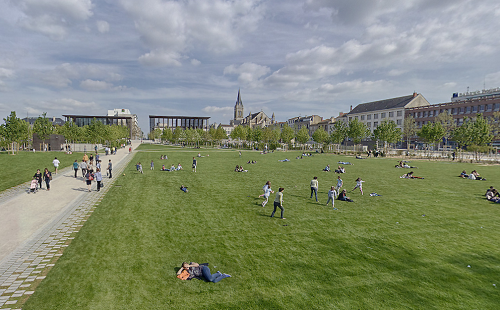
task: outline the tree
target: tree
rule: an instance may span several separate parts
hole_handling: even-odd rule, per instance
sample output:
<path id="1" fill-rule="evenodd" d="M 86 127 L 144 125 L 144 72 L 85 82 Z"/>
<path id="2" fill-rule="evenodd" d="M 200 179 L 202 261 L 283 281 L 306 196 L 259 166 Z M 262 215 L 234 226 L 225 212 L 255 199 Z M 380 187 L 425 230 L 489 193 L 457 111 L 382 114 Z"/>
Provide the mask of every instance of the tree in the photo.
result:
<path id="1" fill-rule="evenodd" d="M 338 152 L 340 149 L 340 144 L 347 138 L 348 134 L 348 127 L 346 123 L 342 121 L 338 121 L 333 124 L 333 130 L 330 136 L 330 139 L 333 143 L 338 145 Z"/>
<path id="2" fill-rule="evenodd" d="M 177 143 L 182 140 L 183 141 L 184 141 L 186 136 L 184 130 L 180 127 L 176 127 L 174 130 L 172 139 L 173 139 L 174 142 Z"/>
<path id="3" fill-rule="evenodd" d="M 310 138 L 308 129 L 306 126 L 302 126 L 298 132 L 297 131 L 296 138 L 297 142 L 301 143 L 303 145 L 308 142 Z"/>
<path id="4" fill-rule="evenodd" d="M 445 136 L 446 132 L 441 123 L 437 122 L 438 123 L 434 123 L 428 122 L 428 123 L 422 126 L 422 127 L 417 133 L 418 136 L 427 142 L 434 145 L 437 143 Z"/>
<path id="5" fill-rule="evenodd" d="M 404 119 L 403 132 L 403 136 L 406 138 L 407 142 L 407 148 L 409 151 L 410 147 L 410 139 L 416 135 L 417 131 L 417 128 L 414 117 L 410 115 Z"/>
<path id="6" fill-rule="evenodd" d="M 47 139 L 53 132 L 53 126 L 51 121 L 47 118 L 46 117 L 46 112 L 45 112 L 41 115 L 44 117 L 39 117 L 35 120 L 33 128 L 34 133 L 36 133 L 40 139 L 41 140 L 43 141 Z M 43 149 L 45 149 L 45 142 L 43 142 Z"/>
<path id="7" fill-rule="evenodd" d="M 160 139 L 160 138 L 162 134 L 162 130 L 160 128 L 156 128 L 148 134 L 148 138 L 151 140 L 153 140 Z"/>
<path id="8" fill-rule="evenodd" d="M 366 138 L 370 135 L 370 131 L 366 125 L 358 120 L 359 119 L 355 118 L 349 122 L 348 128 L 348 135 L 353 141 L 355 145 L 359 144 L 362 140 Z"/>
<path id="9" fill-rule="evenodd" d="M 290 141 L 294 138 L 294 130 L 286 123 L 285 123 L 281 131 L 280 135 L 281 141 L 289 146 Z"/>
<path id="10" fill-rule="evenodd" d="M 387 154 L 387 143 L 395 143 L 401 140 L 402 133 L 400 129 L 399 129 L 394 121 L 385 119 L 374 131 L 373 134 L 373 138 L 380 141 L 384 143 L 384 153 Z"/>
<path id="11" fill-rule="evenodd" d="M 239 125 L 235 127 L 231 133 L 230 136 L 233 140 L 238 140 L 240 143 L 241 141 L 246 139 L 246 132 L 245 128 L 241 125 Z M 238 146 L 239 148 L 239 145 Z"/>
<path id="12" fill-rule="evenodd" d="M 328 141 L 329 136 L 327 132 L 325 131 L 323 127 L 319 127 L 312 135 L 312 138 L 316 143 L 321 144 L 322 144 Z"/>
<path id="13" fill-rule="evenodd" d="M 500 134 L 500 112 L 497 111 L 496 113 L 495 111 L 489 119 L 489 122 L 491 130 L 492 135 L 496 137 Z"/>
<path id="14" fill-rule="evenodd" d="M 20 142 L 28 139 L 27 135 L 29 134 L 29 123 L 27 126 L 27 122 L 23 121 L 17 117 L 15 111 L 11 111 L 11 115 L 4 119 L 5 123 L 1 125 L 2 129 L 1 130 L 3 143 L 7 148 L 12 150 L 12 154 L 15 154 L 16 150 L 18 150 Z"/>
<path id="15" fill-rule="evenodd" d="M 472 151 L 475 153 L 476 161 L 480 160 L 479 159 L 479 153 L 483 153 L 491 149 L 486 145 L 492 142 L 493 136 L 491 133 L 491 129 L 490 125 L 486 119 L 480 114 L 478 114 L 475 120 L 474 120 L 469 128 L 469 132 L 471 144 L 469 145 L 467 149 Z"/>
<path id="16" fill-rule="evenodd" d="M 160 138 L 163 141 L 170 141 L 172 139 L 173 135 L 172 130 L 169 128 L 164 128 L 162 134 Z"/>
<path id="17" fill-rule="evenodd" d="M 443 113 L 441 113 L 435 117 L 434 122 L 440 122 L 445 131 L 445 135 L 443 136 L 446 140 L 445 145 L 447 144 L 447 140 L 449 139 L 452 134 L 453 130 L 456 128 L 456 124 L 454 119 L 452 115 L 447 111 Z"/>
<path id="18" fill-rule="evenodd" d="M 220 143 L 221 140 L 227 139 L 227 134 L 223 127 L 221 126 L 219 126 L 215 131 L 215 135 L 213 136 L 215 141 L 217 141 L 217 143 Z"/>

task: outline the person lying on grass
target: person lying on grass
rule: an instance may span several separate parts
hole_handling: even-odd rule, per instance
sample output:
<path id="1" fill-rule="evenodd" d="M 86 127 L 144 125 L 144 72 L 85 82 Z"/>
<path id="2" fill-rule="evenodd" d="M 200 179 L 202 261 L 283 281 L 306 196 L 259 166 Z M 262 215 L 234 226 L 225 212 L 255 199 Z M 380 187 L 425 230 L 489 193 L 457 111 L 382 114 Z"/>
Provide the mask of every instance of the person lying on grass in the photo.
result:
<path id="1" fill-rule="evenodd" d="M 495 190 L 496 192 L 496 189 L 492 186 L 490 186 L 487 190 L 485 194 L 486 198 L 487 197 L 489 193 Z"/>
<path id="2" fill-rule="evenodd" d="M 460 175 L 459 177 L 463 178 L 467 178 L 470 176 L 465 172 L 467 171 L 463 170 Z"/>
<path id="3" fill-rule="evenodd" d="M 485 178 L 481 177 L 477 171 L 475 170 L 473 170 L 469 176 L 469 179 L 478 180 L 486 180 Z"/>
<path id="4" fill-rule="evenodd" d="M 397 168 L 418 168 L 414 166 L 409 166 L 406 162 L 400 161 L 398 165 L 394 166 Z"/>
<path id="5" fill-rule="evenodd" d="M 413 171 L 408 172 L 410 173 L 405 174 L 399 178 L 415 179 L 425 179 L 422 177 L 418 177 L 413 175 Z"/>
<path id="6" fill-rule="evenodd" d="M 186 194 L 188 191 L 187 187 L 183 186 L 185 185 L 181 185 L 180 190 L 184 191 Z"/>
<path id="7" fill-rule="evenodd" d="M 500 203 L 500 199 L 498 191 L 495 189 L 493 189 L 487 193 L 486 197 L 488 200 L 496 203 Z"/>
<path id="8" fill-rule="evenodd" d="M 210 268 L 205 264 L 201 265 L 192 261 L 189 265 L 187 262 L 183 262 L 181 267 L 177 273 L 178 278 L 185 280 L 190 280 L 194 278 L 200 279 L 205 279 L 206 281 L 216 283 L 225 278 L 232 277 L 229 274 L 221 273 L 218 270 L 215 274 L 211 274 Z M 187 271 L 187 278 L 179 277 L 185 270 L 184 274 L 185 276 Z"/>

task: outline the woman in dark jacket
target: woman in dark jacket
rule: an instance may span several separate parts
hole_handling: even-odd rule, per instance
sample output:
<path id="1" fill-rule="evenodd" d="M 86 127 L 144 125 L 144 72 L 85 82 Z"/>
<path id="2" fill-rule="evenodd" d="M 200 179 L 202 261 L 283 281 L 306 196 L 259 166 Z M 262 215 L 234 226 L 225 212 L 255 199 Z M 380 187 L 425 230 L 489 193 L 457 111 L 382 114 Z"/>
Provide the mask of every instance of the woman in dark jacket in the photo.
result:
<path id="1" fill-rule="evenodd" d="M 44 170 L 43 177 L 45 181 L 47 189 L 48 192 L 50 189 L 50 182 L 52 178 L 51 172 L 46 168 Z"/>

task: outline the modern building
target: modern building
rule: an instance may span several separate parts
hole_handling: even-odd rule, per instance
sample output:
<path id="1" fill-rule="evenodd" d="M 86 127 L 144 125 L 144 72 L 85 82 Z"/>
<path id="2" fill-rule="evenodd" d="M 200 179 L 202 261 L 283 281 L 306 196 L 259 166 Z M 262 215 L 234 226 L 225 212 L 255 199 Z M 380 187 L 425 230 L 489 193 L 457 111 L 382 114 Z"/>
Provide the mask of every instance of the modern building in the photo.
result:
<path id="1" fill-rule="evenodd" d="M 406 116 L 411 115 L 415 120 L 417 127 L 421 128 L 421 127 L 429 122 L 434 122 L 435 117 L 442 113 L 449 113 L 454 119 L 457 125 L 463 124 L 465 116 L 472 119 L 475 118 L 478 113 L 481 113 L 484 117 L 488 117 L 492 116 L 494 112 L 500 111 L 500 94 L 491 95 L 479 97 L 467 98 L 461 101 L 454 101 L 446 103 L 435 104 L 427 106 L 415 107 L 405 110 Z"/>
<path id="2" fill-rule="evenodd" d="M 475 91 L 471 92 L 467 91 L 466 93 L 453 93 L 451 100 L 451 102 L 455 102 L 462 101 L 477 99 L 492 97 L 496 97 L 500 96 L 500 87 L 496 87 L 498 88 L 486 89 L 481 90 L 483 91 Z"/>
<path id="3" fill-rule="evenodd" d="M 203 117 L 181 116 L 163 116 L 149 115 L 150 125 L 150 132 L 158 128 L 162 130 L 167 129 L 173 130 L 178 127 L 183 129 L 192 128 L 196 129 L 209 130 L 208 121 L 211 117 Z"/>
<path id="4" fill-rule="evenodd" d="M 134 139 L 140 139 L 142 136 L 142 132 L 138 124 L 138 118 L 136 114 L 132 114 L 129 109 L 115 109 L 113 110 L 108 110 L 108 116 L 127 117 L 131 117 L 132 122 L 131 125 L 132 126 L 131 131 L 131 138 Z M 123 126 L 127 124 L 125 124 L 125 120 L 123 120 L 123 124 L 120 123 L 120 120 L 118 120 L 119 124 Z"/>
<path id="5" fill-rule="evenodd" d="M 410 108 L 429 106 L 431 104 L 420 94 L 414 93 L 411 95 L 364 103 L 358 105 L 347 114 L 342 115 L 341 119 L 346 122 L 357 119 L 366 125 L 372 132 L 381 123 L 385 120 L 391 120 L 395 122 L 398 128 L 403 129 L 405 111 Z"/>
<path id="6" fill-rule="evenodd" d="M 64 120 L 60 118 L 52 117 L 53 118 L 49 118 L 54 126 L 60 126 L 64 125 L 65 121 Z M 39 117 L 25 117 L 27 118 L 23 118 L 22 120 L 27 122 L 32 126 L 33 126 L 35 122 L 38 118 Z"/>
<path id="7" fill-rule="evenodd" d="M 84 127 L 82 126 L 90 125 L 93 120 L 99 121 L 105 125 L 116 125 L 125 126 L 129 128 L 130 134 L 131 139 L 140 139 L 142 135 L 142 131 L 139 135 L 140 130 L 135 127 L 135 123 L 132 116 L 108 116 L 86 115 L 62 115 L 66 118 L 66 122 L 72 120 L 75 125 L 79 127 Z"/>

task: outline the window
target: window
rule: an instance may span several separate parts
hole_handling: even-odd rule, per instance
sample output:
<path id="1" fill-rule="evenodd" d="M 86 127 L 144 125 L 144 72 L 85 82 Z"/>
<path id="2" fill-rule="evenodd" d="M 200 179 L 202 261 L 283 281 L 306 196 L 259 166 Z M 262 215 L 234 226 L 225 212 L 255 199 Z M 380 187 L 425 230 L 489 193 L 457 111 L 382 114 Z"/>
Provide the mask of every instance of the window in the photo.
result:
<path id="1" fill-rule="evenodd" d="M 358 118 L 358 116 L 355 116 L 356 121 Z"/>
<path id="2" fill-rule="evenodd" d="M 451 109 L 451 113 L 452 115 L 456 114 L 456 109 L 454 108 Z"/>
<path id="3" fill-rule="evenodd" d="M 386 113 L 384 112 L 385 113 L 381 113 L 381 119 L 387 118 L 386 117 Z"/>
<path id="4" fill-rule="evenodd" d="M 352 117 L 349 117 L 349 121 L 352 121 Z"/>
<path id="5" fill-rule="evenodd" d="M 402 120 L 401 119 L 397 119 L 396 122 L 397 125 L 402 125 Z"/>
<path id="6" fill-rule="evenodd" d="M 374 119 L 378 119 L 378 114 L 374 114 L 373 117 Z"/>
<path id="7" fill-rule="evenodd" d="M 361 115 L 360 119 L 361 117 L 361 120 L 365 120 L 365 115 Z"/>
<path id="8" fill-rule="evenodd" d="M 378 124 L 378 122 L 374 122 L 373 125 L 374 128 L 377 128 Z"/>
<path id="9" fill-rule="evenodd" d="M 421 123 L 419 120 L 417 123 L 418 128 L 419 126 L 420 128 Z"/>
<path id="10" fill-rule="evenodd" d="M 371 122 L 368 122 L 366 123 L 367 127 L 371 127 Z"/>
<path id="11" fill-rule="evenodd" d="M 423 115 L 424 118 L 427 117 L 427 111 L 425 111 L 424 110 Z"/>
<path id="12" fill-rule="evenodd" d="M 458 109 L 458 114 L 462 114 L 463 113 L 463 109 L 464 108 L 460 107 Z"/>
<path id="13" fill-rule="evenodd" d="M 497 111 L 500 109 L 500 104 L 499 103 L 495 103 L 497 104 L 494 104 L 494 110 Z"/>
<path id="14" fill-rule="evenodd" d="M 471 107 L 466 107 L 465 109 L 465 113 L 468 114 L 472 113 L 471 112 Z"/>
<path id="15" fill-rule="evenodd" d="M 389 117 L 394 117 L 394 112 L 389 112 Z"/>
<path id="16" fill-rule="evenodd" d="M 422 114 L 421 113 L 423 112 L 418 112 L 418 114 L 417 118 L 420 118 Z"/>
<path id="17" fill-rule="evenodd" d="M 367 120 L 371 120 L 371 115 L 367 115 L 366 118 Z"/>
<path id="18" fill-rule="evenodd" d="M 398 117 L 402 116 L 402 111 L 397 111 L 397 115 Z"/>
<path id="19" fill-rule="evenodd" d="M 477 111 L 477 106 L 472 106 L 472 113 L 478 112 Z"/>
<path id="20" fill-rule="evenodd" d="M 483 105 L 479 105 L 478 107 L 478 111 L 481 112 L 483 112 L 484 108 L 484 106 Z"/>
<path id="21" fill-rule="evenodd" d="M 488 104 L 486 109 L 487 111 L 491 111 L 492 109 L 492 104 Z"/>

